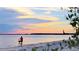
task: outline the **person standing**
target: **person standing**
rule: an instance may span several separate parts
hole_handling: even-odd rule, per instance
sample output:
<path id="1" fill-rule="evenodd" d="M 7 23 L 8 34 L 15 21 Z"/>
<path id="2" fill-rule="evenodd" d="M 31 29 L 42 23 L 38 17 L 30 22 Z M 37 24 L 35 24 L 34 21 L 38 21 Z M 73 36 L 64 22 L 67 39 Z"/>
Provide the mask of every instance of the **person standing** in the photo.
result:
<path id="1" fill-rule="evenodd" d="M 21 36 L 18 42 L 19 42 L 19 43 L 22 48 L 23 42 L 23 37 Z"/>

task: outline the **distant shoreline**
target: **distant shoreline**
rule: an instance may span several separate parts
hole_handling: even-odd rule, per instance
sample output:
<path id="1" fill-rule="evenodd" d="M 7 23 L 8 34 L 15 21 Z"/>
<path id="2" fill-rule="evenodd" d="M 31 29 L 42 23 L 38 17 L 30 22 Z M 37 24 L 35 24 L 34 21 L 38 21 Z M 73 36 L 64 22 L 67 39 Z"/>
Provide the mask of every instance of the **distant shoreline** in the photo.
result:
<path id="1" fill-rule="evenodd" d="M 32 33 L 30 34 L 0 34 L 1 35 L 74 35 L 76 33 Z"/>

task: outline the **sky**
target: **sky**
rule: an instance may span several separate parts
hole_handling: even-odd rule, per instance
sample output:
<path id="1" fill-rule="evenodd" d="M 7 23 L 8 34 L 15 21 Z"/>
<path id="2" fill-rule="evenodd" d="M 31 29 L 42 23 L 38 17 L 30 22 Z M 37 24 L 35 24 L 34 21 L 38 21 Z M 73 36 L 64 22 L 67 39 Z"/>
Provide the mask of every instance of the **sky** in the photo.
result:
<path id="1" fill-rule="evenodd" d="M 57 7 L 0 7 L 0 34 L 10 34 L 8 33 L 13 34 L 17 34 L 15 33 L 19 34 L 34 33 L 62 33 L 64 29 L 65 32 L 70 32 L 68 33 L 73 32 L 74 32 L 74 30 L 71 25 L 70 25 L 68 20 L 66 20 L 67 10 L 65 9 L 62 10 L 61 8 Z"/>

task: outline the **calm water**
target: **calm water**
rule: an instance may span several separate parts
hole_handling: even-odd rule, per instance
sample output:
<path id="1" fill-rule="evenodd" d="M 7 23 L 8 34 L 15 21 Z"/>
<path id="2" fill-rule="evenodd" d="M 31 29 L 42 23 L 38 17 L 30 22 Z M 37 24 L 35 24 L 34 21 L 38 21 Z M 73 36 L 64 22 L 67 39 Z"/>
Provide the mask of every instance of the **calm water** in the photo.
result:
<path id="1" fill-rule="evenodd" d="M 23 44 L 25 45 L 26 44 L 33 44 L 38 43 L 45 42 L 58 41 L 59 40 L 68 39 L 68 38 L 70 35 L 0 35 L 0 48 L 6 48 L 11 47 L 18 46 L 18 39 L 22 36 L 23 36 L 24 40 Z"/>

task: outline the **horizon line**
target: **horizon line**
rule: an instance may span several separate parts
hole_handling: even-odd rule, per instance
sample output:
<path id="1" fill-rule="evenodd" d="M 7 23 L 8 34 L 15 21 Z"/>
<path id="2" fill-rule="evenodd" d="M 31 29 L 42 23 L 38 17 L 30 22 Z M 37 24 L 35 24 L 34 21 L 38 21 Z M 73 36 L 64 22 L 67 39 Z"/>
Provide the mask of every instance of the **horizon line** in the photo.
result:
<path id="1" fill-rule="evenodd" d="M 27 33 L 23 34 L 24 33 L 16 33 L 14 34 L 0 34 L 1 35 L 72 35 L 76 33 L 29 33 L 31 34 Z"/>

